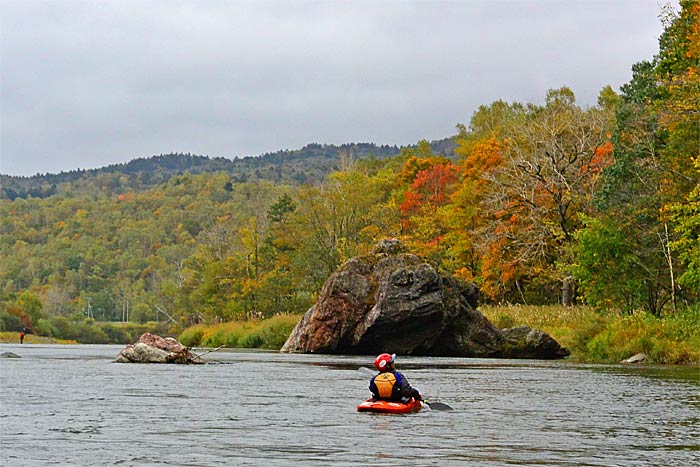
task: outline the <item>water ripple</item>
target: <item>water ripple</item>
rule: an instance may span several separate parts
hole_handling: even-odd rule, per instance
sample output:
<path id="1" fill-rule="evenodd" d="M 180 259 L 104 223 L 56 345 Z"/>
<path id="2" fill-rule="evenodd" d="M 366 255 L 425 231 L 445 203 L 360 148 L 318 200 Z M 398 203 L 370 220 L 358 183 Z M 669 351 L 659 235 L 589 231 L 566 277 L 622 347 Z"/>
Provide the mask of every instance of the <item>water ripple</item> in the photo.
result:
<path id="1" fill-rule="evenodd" d="M 355 404 L 367 397 L 367 377 L 357 368 L 370 366 L 373 357 L 276 354 L 269 352 L 216 352 L 218 364 L 201 366 L 119 365 L 111 363 L 120 347 L 100 346 L 22 346 L 0 346 L 28 358 L 0 361 L 0 386 L 4 392 L 0 404 L 0 465 L 25 466 L 46 465 L 307 466 L 470 465 L 647 466 L 663 459 L 665 465 L 692 465 L 700 450 L 700 380 L 683 368 L 580 365 L 558 362 L 417 358 L 401 358 L 400 363 L 414 386 L 455 408 L 452 412 L 429 411 L 403 416 L 380 416 L 356 413 Z"/>

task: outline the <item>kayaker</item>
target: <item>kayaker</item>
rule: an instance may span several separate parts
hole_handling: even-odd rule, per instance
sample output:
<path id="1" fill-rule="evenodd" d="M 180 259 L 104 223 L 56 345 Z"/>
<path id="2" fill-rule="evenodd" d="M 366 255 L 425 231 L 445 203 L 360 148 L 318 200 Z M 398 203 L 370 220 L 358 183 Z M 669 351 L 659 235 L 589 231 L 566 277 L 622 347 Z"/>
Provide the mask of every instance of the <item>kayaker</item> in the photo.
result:
<path id="1" fill-rule="evenodd" d="M 395 363 L 396 354 L 383 353 L 376 358 L 374 364 L 379 373 L 373 377 L 370 382 L 369 388 L 373 395 L 374 400 L 387 400 L 397 402 L 408 403 L 412 397 L 419 401 L 423 399 L 419 391 L 411 387 L 406 377 L 396 370 Z"/>

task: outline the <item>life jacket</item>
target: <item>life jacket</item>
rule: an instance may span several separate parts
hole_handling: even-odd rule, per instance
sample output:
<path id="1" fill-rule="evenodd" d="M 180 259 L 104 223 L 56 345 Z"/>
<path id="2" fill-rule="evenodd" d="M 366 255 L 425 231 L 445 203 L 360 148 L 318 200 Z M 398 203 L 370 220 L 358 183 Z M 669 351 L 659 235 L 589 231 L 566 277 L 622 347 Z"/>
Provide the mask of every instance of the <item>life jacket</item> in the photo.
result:
<path id="1" fill-rule="evenodd" d="M 374 382 L 377 388 L 378 392 L 379 398 L 388 400 L 391 399 L 394 391 L 394 387 L 397 381 L 395 375 L 391 372 L 387 371 L 379 374 L 374 378 Z"/>

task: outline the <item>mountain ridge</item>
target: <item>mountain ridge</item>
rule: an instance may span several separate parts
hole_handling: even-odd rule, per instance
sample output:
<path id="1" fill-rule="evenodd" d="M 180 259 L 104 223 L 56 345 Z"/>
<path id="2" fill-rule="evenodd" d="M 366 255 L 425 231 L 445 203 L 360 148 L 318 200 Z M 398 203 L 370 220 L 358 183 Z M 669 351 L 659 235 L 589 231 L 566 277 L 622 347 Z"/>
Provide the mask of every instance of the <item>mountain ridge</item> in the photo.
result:
<path id="1" fill-rule="evenodd" d="M 396 156 L 405 148 L 412 148 L 416 145 L 402 146 L 377 145 L 373 143 L 348 143 L 340 145 L 310 143 L 299 149 L 271 152 L 256 156 L 247 156 L 233 159 L 185 153 L 171 153 L 135 158 L 128 162 L 115 164 L 93 169 L 79 169 L 57 173 L 40 173 L 30 176 L 17 176 L 0 174 L 0 199 L 32 198 L 44 198 L 55 194 L 59 186 L 102 176 L 118 175 L 128 177 L 132 187 L 143 189 L 165 182 L 172 177 L 188 173 L 210 173 L 222 171 L 231 175 L 234 182 L 261 180 L 267 180 L 277 183 L 299 184 L 319 182 L 327 175 L 340 167 L 341 159 L 384 159 Z M 454 149 L 456 145 L 450 138 L 429 142 L 434 153 L 451 158 L 455 157 Z"/>

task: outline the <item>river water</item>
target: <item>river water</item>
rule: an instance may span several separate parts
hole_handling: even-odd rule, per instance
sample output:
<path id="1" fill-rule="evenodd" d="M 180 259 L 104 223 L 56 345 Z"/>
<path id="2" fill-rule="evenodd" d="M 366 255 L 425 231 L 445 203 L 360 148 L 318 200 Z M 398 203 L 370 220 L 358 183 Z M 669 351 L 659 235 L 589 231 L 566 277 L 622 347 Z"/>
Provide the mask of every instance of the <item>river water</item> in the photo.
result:
<path id="1" fill-rule="evenodd" d="M 51 465 L 100 466 L 113 465 L 234 466 L 452 466 L 555 465 L 588 466 L 660 465 L 677 466 L 700 465 L 700 368 L 573 365 L 565 362 L 399 357 L 396 363 L 414 386 L 433 399 L 453 406 L 453 411 L 424 410 L 412 415 L 376 415 L 356 412 L 356 404 L 368 396 L 368 375 L 360 367 L 372 367 L 373 356 L 286 355 L 272 352 L 220 351 L 204 356 L 214 364 L 196 366 L 112 364 L 121 346 L 90 346 L 2 345 L 0 351 L 18 353 L 20 359 L 0 359 L 0 466 Z"/>

